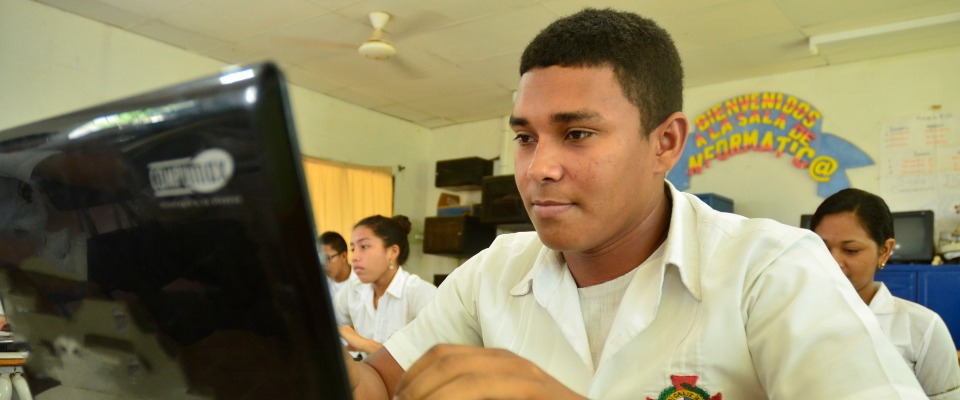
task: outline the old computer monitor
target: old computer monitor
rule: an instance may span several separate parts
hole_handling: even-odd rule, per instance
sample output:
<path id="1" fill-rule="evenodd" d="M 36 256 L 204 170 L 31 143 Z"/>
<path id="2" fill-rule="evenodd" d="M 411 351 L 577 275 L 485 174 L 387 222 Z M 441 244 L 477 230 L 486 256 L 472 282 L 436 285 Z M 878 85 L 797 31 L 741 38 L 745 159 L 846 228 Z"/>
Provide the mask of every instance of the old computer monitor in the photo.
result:
<path id="1" fill-rule="evenodd" d="M 894 228 L 896 243 L 888 262 L 894 264 L 927 264 L 931 263 L 935 254 L 934 235 L 934 212 L 930 210 L 914 210 L 910 211 L 893 212 Z"/>
<path id="2" fill-rule="evenodd" d="M 914 210 L 908 211 L 892 212 L 896 245 L 888 260 L 889 264 L 927 264 L 931 262 L 935 254 L 934 237 L 934 213 L 930 210 Z M 800 221 L 800 227 L 810 229 L 812 214 L 802 214 Z"/>
<path id="3" fill-rule="evenodd" d="M 0 295 L 9 323 L 3 346 L 29 351 L 24 368 L 34 396 L 56 398 L 247 399 L 341 399 L 350 397 L 342 350 L 316 246 L 316 240 L 284 78 L 276 66 L 264 62 L 0 132 Z"/>

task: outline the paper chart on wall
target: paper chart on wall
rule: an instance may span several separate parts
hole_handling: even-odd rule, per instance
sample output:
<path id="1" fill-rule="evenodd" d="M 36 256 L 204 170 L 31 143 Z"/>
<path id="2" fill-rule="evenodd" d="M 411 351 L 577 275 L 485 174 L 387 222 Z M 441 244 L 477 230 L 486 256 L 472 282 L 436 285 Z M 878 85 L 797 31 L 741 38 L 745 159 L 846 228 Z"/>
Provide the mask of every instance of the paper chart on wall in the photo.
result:
<path id="1" fill-rule="evenodd" d="M 900 120 L 887 122 L 881 127 L 880 156 L 880 194 L 894 211 L 930 209 L 934 211 L 937 232 L 952 231 L 960 221 L 960 125 L 956 116 L 949 112 L 934 112 Z"/>

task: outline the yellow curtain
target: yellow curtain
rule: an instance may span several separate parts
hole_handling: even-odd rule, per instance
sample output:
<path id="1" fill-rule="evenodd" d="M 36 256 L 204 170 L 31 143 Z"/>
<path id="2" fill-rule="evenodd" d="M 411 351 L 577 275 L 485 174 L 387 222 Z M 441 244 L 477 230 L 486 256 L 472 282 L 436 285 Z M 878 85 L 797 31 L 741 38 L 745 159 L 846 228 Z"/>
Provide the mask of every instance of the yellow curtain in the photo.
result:
<path id="1" fill-rule="evenodd" d="M 380 214 L 388 217 L 393 215 L 393 175 L 390 167 L 370 167 L 347 164 L 307 157 L 303 157 L 304 170 L 318 234 L 328 230 L 340 233 L 349 244 L 353 227 L 359 220 L 371 215 Z"/>

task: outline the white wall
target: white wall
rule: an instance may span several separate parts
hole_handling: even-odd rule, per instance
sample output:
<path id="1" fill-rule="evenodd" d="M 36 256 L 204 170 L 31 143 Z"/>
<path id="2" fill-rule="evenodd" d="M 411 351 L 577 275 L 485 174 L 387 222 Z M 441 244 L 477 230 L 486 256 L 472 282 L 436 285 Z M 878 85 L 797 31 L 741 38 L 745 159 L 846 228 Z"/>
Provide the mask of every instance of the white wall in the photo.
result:
<path id="1" fill-rule="evenodd" d="M 760 91 L 774 91 L 788 93 L 807 101 L 821 111 L 823 131 L 839 136 L 851 142 L 874 159 L 875 165 L 846 170 L 852 186 L 879 194 L 880 129 L 884 122 L 929 112 L 932 105 L 941 105 L 944 111 L 956 111 L 960 106 L 960 47 L 950 48 L 864 62 L 845 64 L 688 89 L 685 94 L 685 109 L 689 117 L 693 118 L 718 102 L 742 94 Z M 792 225 L 798 225 L 801 213 L 812 213 L 823 199 L 816 195 L 816 184 L 805 170 L 793 168 L 790 157 L 777 158 L 771 153 L 745 153 L 714 164 L 701 175 L 692 177 L 690 193 L 716 193 L 734 199 L 736 212 L 747 216 L 772 218 Z"/>
<path id="2" fill-rule="evenodd" d="M 3 0 L 0 4 L 0 85 L 3 90 L 0 100 L 0 127 L 10 127 L 81 108 L 105 101 L 175 83 L 189 78 L 212 74 L 224 64 L 206 58 L 194 56 L 174 47 L 163 45 L 29 0 Z"/>
<path id="3" fill-rule="evenodd" d="M 29 0 L 0 0 L 0 129 L 9 128 L 33 121 L 218 72 L 225 65 L 221 62 L 192 54 L 181 49 L 136 35 Z M 407 215 L 414 223 L 414 231 L 422 232 L 424 205 L 428 201 L 424 188 L 429 173 L 432 179 L 431 140 L 430 130 L 408 122 L 358 107 L 296 86 L 291 86 L 290 93 L 295 122 L 302 151 L 309 156 L 357 164 L 395 167 L 395 212 Z M 421 264 L 418 250 L 408 263 L 414 266 Z M 406 167 L 399 173 L 399 165 Z"/>

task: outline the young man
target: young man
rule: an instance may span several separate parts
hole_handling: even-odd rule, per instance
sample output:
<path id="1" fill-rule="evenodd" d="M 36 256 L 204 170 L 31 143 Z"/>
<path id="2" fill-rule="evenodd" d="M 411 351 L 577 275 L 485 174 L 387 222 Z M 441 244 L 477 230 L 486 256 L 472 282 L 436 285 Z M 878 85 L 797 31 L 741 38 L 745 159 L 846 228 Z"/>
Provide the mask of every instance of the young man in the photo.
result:
<path id="1" fill-rule="evenodd" d="M 678 192 L 664 177 L 681 156 L 689 124 L 682 109 L 682 71 L 679 56 L 669 35 L 653 22 L 633 14 L 604 10 L 586 10 L 552 23 L 529 44 L 521 59 L 521 79 L 511 124 L 517 135 L 516 181 L 537 232 L 504 235 L 449 276 L 432 304 L 364 363 L 350 365 L 358 399 L 393 394 L 402 399 L 538 398 L 665 399 L 924 398 L 919 386 L 814 234 L 767 220 L 753 220 L 714 211 L 693 196 Z"/>
<path id="2" fill-rule="evenodd" d="M 347 259 L 347 247 L 345 239 L 338 232 L 326 231 L 319 236 L 318 241 L 321 246 L 321 256 L 325 261 L 327 279 L 332 298 L 336 299 L 338 292 L 347 285 L 348 281 L 357 279 Z"/>

